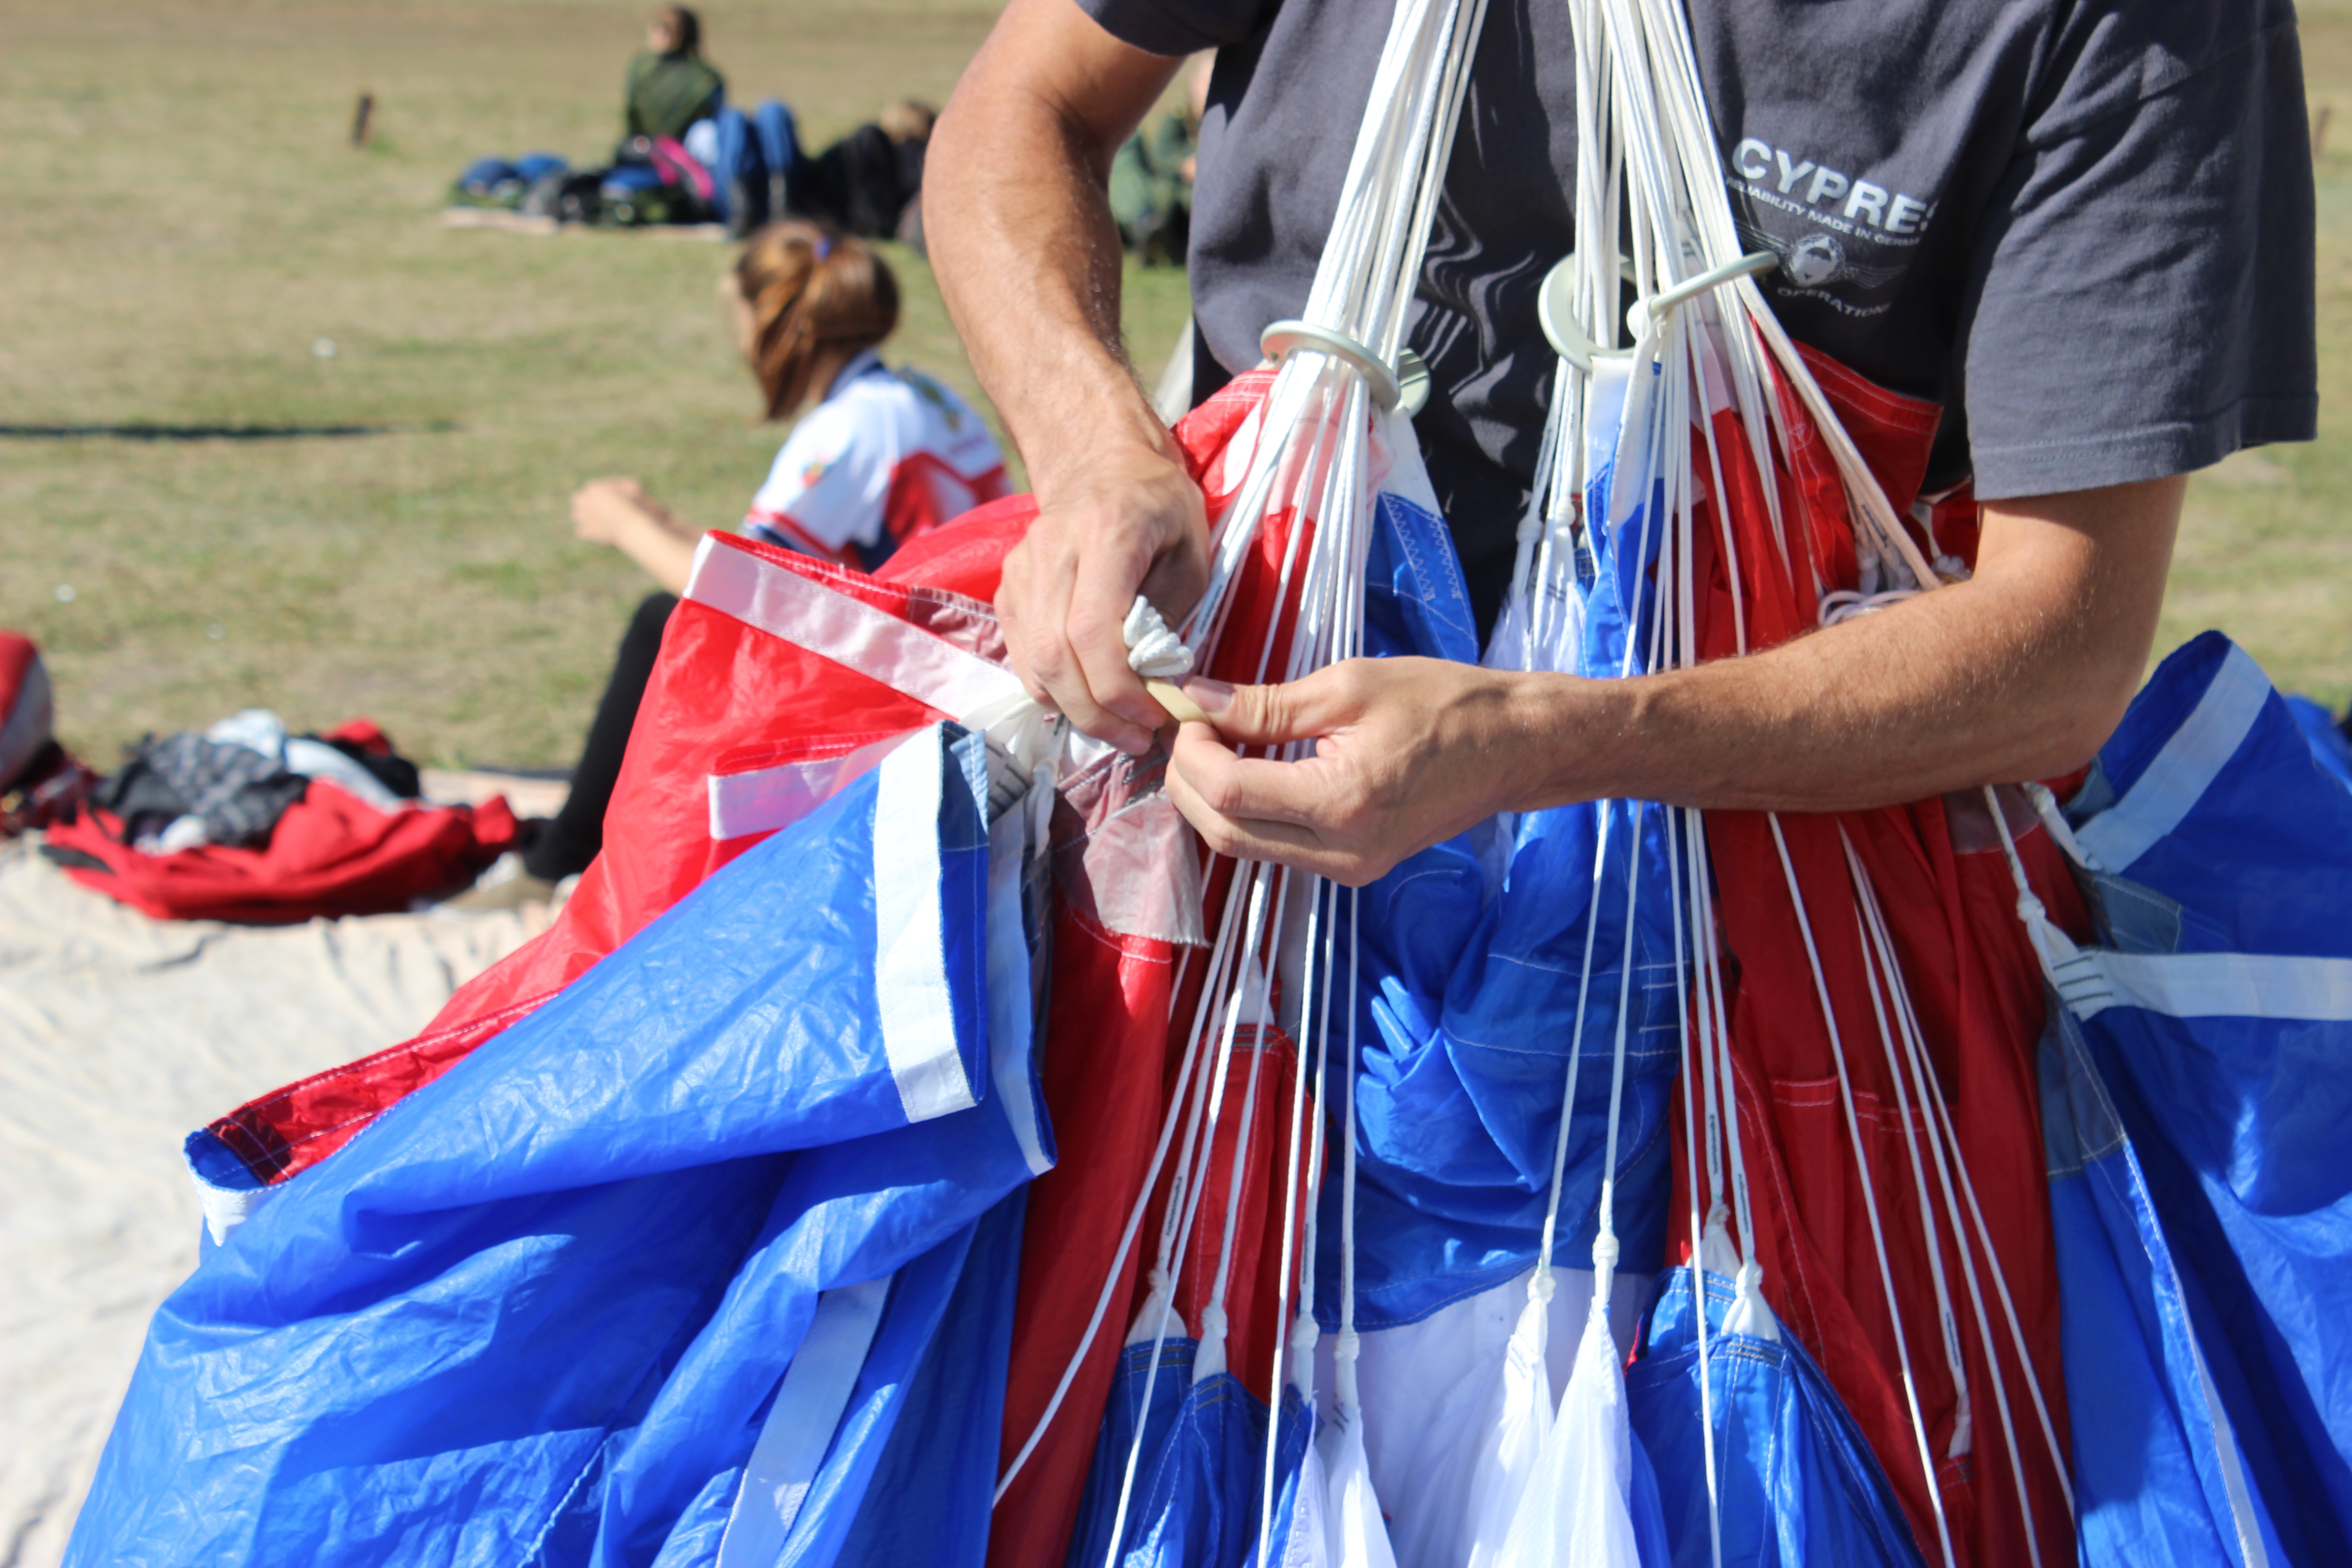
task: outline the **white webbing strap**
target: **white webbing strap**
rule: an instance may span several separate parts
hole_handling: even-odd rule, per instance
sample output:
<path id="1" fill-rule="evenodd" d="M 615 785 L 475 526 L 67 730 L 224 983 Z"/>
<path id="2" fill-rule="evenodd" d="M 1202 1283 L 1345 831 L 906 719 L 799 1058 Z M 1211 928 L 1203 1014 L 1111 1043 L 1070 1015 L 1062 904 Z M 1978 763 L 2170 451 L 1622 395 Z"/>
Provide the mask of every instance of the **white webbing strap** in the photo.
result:
<path id="1" fill-rule="evenodd" d="M 2179 826 L 2245 742 L 2273 690 L 2269 680 L 2252 658 L 2233 645 L 2192 710 L 2117 802 L 2090 819 L 2074 835 L 2081 847 L 2115 873 L 2121 874 Z"/>
<path id="2" fill-rule="evenodd" d="M 717 1568 L 769 1568 L 782 1558 L 797 1519 L 846 1409 L 878 1327 L 893 1276 L 824 1291 L 820 1297 L 804 1336 L 787 1368 L 753 1447 L 718 1548 Z"/>
<path id="3" fill-rule="evenodd" d="M 868 677 L 955 720 L 1024 695 L 1018 679 L 1009 669 L 975 656 L 898 616 L 708 533 L 697 548 L 684 596 Z"/>

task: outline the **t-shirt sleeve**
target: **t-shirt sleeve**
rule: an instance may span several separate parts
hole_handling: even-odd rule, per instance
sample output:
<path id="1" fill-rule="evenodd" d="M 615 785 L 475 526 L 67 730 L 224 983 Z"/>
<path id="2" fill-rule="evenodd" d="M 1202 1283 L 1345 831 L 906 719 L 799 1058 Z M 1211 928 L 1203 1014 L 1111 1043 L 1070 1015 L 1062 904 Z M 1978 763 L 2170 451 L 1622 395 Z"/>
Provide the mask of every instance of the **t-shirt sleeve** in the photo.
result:
<path id="1" fill-rule="evenodd" d="M 2313 437 L 2316 418 L 2313 187 L 2299 48 L 2286 0 L 2246 6 L 2101 6 L 2082 37 L 2065 40 L 2053 85 L 2032 109 L 2015 156 L 1979 220 L 1959 353 L 1977 493 L 1985 500 L 2067 491 L 2187 473 L 2249 445 Z"/>
<path id="2" fill-rule="evenodd" d="M 1149 53 L 1170 57 L 1181 56 L 1241 42 L 1255 34 L 1277 7 L 1281 0 L 1077 0 L 1081 9 L 1119 41 Z"/>
<path id="3" fill-rule="evenodd" d="M 882 431 L 859 417 L 850 400 L 834 400 L 820 405 L 803 418 L 787 437 L 767 479 L 756 494 L 744 521 L 744 532 L 791 547 L 835 559 L 848 559 L 854 546 L 874 544 L 880 538 L 890 476 L 890 458 Z"/>

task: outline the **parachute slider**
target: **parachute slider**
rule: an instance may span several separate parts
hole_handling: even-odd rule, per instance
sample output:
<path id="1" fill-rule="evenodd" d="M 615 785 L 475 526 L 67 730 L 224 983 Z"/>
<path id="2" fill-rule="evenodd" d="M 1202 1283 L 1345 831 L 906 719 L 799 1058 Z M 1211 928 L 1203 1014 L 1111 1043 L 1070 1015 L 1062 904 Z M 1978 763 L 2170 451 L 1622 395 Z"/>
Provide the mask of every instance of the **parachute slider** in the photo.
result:
<path id="1" fill-rule="evenodd" d="M 1580 258 L 1572 251 L 1547 274 L 1538 291 L 1538 310 L 1539 326 L 1557 353 L 1579 371 L 1590 375 L 1595 357 L 1627 351 L 1605 349 L 1592 341 L 1577 320 L 1572 307 Z M 1743 277 L 1764 273 L 1780 265 L 1777 254 L 1769 250 L 1747 254 L 1654 295 L 1636 300 L 1626 312 L 1627 330 L 1638 340 L 1647 321 L 1663 321 L 1674 309 L 1706 292 Z M 1620 256 L 1620 276 L 1630 275 L 1630 263 Z"/>
<path id="2" fill-rule="evenodd" d="M 1349 364 L 1365 376 L 1373 402 L 1384 411 L 1400 410 L 1410 419 L 1426 405 L 1430 388 L 1429 372 L 1419 355 L 1408 347 L 1400 351 L 1398 366 L 1392 369 L 1363 343 L 1339 331 L 1302 321 L 1286 319 L 1268 325 L 1261 334 L 1261 350 L 1276 362 L 1300 349 L 1328 354 Z"/>

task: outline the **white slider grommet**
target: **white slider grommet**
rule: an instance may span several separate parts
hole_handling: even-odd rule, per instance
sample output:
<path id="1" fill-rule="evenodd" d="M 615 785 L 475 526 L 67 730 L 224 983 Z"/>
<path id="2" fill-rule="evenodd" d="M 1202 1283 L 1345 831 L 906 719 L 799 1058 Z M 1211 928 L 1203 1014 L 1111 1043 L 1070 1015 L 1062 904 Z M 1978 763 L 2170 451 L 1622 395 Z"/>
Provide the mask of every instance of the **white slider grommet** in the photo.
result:
<path id="1" fill-rule="evenodd" d="M 1365 376 L 1373 402 L 1385 412 L 1401 407 L 1404 391 L 1398 374 L 1363 344 L 1338 331 L 1291 319 L 1269 324 L 1261 333 L 1261 350 L 1277 363 L 1295 351 L 1303 350 L 1328 354 L 1351 365 Z M 1422 395 L 1424 402 L 1428 392 L 1426 367 L 1421 369 Z"/>
<path id="2" fill-rule="evenodd" d="M 1612 354 L 1623 357 L 1629 351 L 1604 349 L 1593 342 L 1576 320 L 1573 302 L 1580 258 L 1573 250 L 1548 272 L 1540 285 L 1538 299 L 1538 321 L 1547 340 L 1559 354 L 1582 374 L 1591 374 L 1595 357 Z M 1630 282 L 1633 272 L 1630 260 L 1620 255 L 1620 277 Z"/>

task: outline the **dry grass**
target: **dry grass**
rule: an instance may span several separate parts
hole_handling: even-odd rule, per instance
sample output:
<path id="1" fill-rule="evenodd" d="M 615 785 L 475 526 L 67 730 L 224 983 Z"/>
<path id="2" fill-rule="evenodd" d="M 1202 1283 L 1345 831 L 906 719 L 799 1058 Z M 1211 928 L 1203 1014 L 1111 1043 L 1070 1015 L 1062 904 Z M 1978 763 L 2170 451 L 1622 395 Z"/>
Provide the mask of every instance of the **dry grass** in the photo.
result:
<path id="1" fill-rule="evenodd" d="M 601 234 L 543 239 L 442 231 L 431 220 L 448 179 L 475 154 L 548 148 L 583 161 L 602 155 L 616 130 L 619 75 L 641 27 L 642 0 L 500 0 L 462 7 L 397 1 L 0 0 L 0 144 L 10 148 L 12 199 L 0 292 L 0 425 L 388 426 L 385 434 L 233 441 L 0 438 L 0 624 L 29 630 L 49 653 L 68 741 L 103 763 L 124 740 L 263 703 L 308 726 L 366 712 L 427 761 L 567 762 L 641 578 L 619 556 L 571 541 L 564 499 L 587 476 L 632 472 L 690 519 L 730 524 L 763 473 L 781 433 L 759 425 L 712 295 L 729 253 L 716 245 Z M 2339 703 L 2352 694 L 2352 3 L 2321 0 L 2304 8 L 2313 101 L 2336 110 L 2321 179 L 2322 441 L 2242 458 L 2195 483 L 2162 646 L 2216 624 L 2247 645 L 2281 681 Z M 740 100 L 774 93 L 795 103 L 813 139 L 835 135 L 900 93 L 941 100 L 993 16 L 989 0 L 739 0 L 706 8 L 711 53 Z M 894 252 L 908 288 L 908 321 L 895 352 L 976 393 L 923 266 Z M 1133 281 L 1129 329 L 1150 372 L 1185 310 L 1181 278 L 1163 271 Z M 343 144 L 355 95 L 378 96 L 378 141 L 363 153 Z"/>
<path id="2" fill-rule="evenodd" d="M 463 8 L 417 4 L 75 4 L 0 6 L 0 144 L 11 146 L 17 192 L 0 302 L 0 426 L 385 427 L 382 434 L 257 440 L 0 437 L 0 624 L 30 631 L 52 663 L 66 739 L 101 763 L 142 731 L 181 729 L 256 703 L 307 727 L 365 712 L 428 761 L 568 763 L 642 577 L 618 554 L 572 542 L 564 508 L 571 489 L 597 473 L 633 473 L 689 519 L 730 526 L 765 471 L 782 432 L 761 425 L 714 294 L 731 251 L 716 244 L 600 233 L 542 238 L 442 231 L 433 219 L 449 179 L 477 154 L 548 148 L 583 162 L 603 157 L 617 132 L 620 71 L 640 35 L 645 5 L 507 0 Z M 820 142 L 903 93 L 941 101 L 994 16 L 992 5 L 908 0 L 877 6 L 799 1 L 706 8 L 710 53 L 739 99 L 784 96 Z M 908 303 L 893 352 L 978 395 L 925 266 L 893 247 Z M 1134 289 L 1139 356 L 1151 371 L 1186 309 L 1181 276 L 1160 271 Z M 376 94 L 378 139 L 362 153 L 344 143 L 356 94 Z"/>

